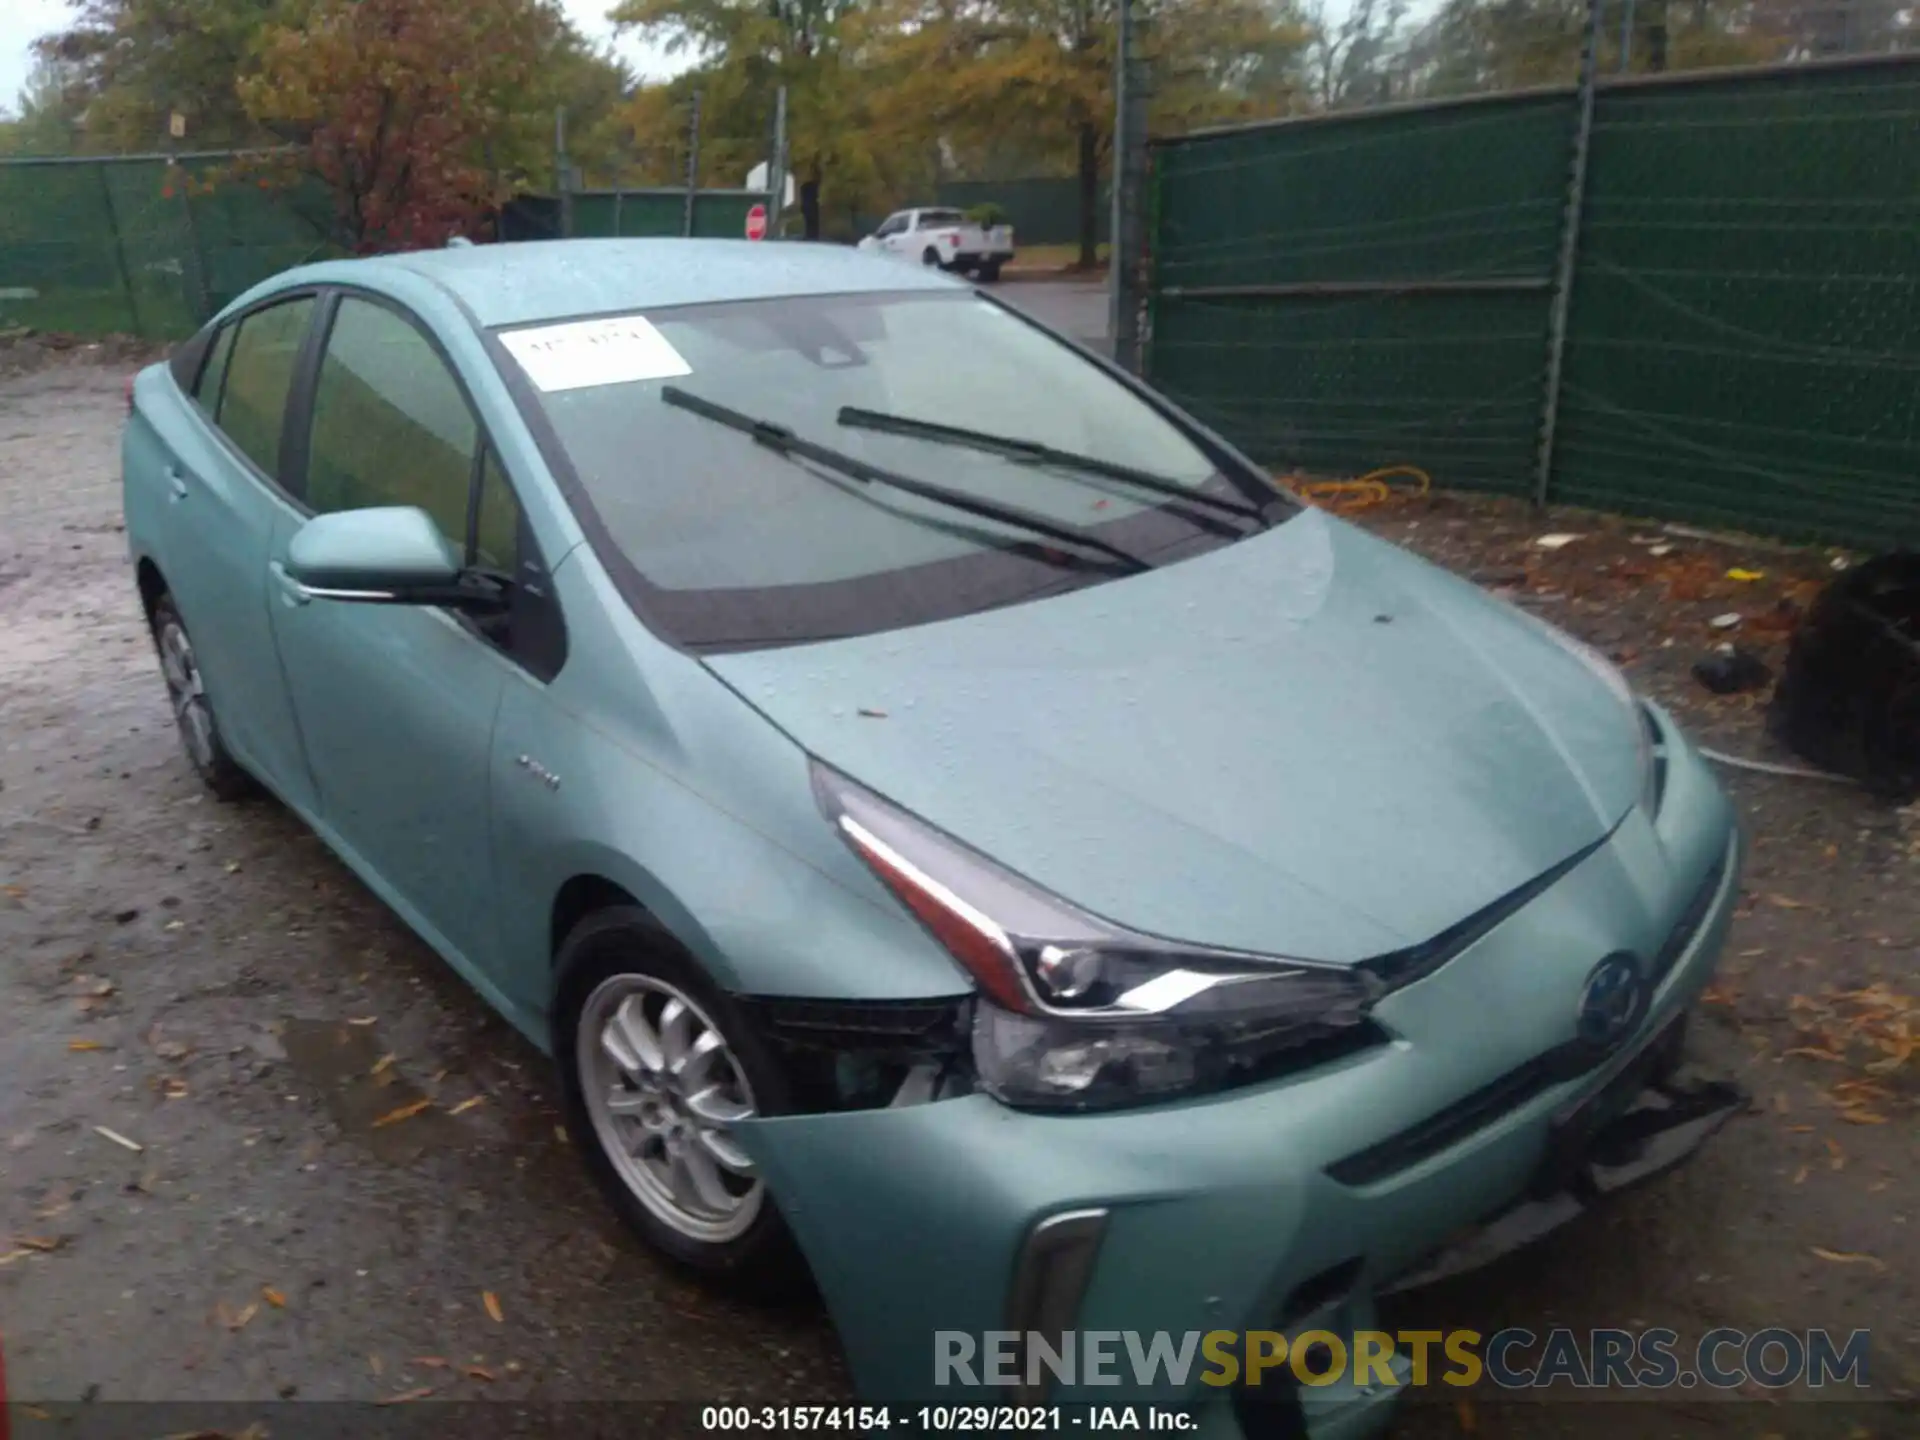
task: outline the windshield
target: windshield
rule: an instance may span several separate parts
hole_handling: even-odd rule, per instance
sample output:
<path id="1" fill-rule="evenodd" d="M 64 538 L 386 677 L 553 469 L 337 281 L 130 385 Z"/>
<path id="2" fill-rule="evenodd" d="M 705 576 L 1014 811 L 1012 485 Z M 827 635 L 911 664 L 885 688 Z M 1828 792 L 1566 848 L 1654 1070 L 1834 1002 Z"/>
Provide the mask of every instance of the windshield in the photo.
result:
<path id="1" fill-rule="evenodd" d="M 647 621 L 692 648 L 746 648 L 862 634 L 943 619 L 1112 580 L 1129 572 L 1092 547 L 1062 542 L 1034 529 L 817 463 L 826 451 L 984 502 L 982 508 L 1045 518 L 1063 535 L 1078 531 L 1157 566 L 1232 542 L 1261 526 L 1252 504 L 1278 497 L 1251 476 L 1229 477 L 1172 422 L 1082 355 L 992 302 L 966 292 L 808 296 L 660 309 L 638 315 L 510 328 L 498 338 L 527 380 L 578 484 L 569 487 L 597 549 Z M 862 411 L 985 432 L 1144 475 L 1158 489 L 1040 458 L 841 421 Z M 762 438 L 672 402 L 689 397 L 762 426 Z M 807 444 L 767 444 L 776 429 Z"/>

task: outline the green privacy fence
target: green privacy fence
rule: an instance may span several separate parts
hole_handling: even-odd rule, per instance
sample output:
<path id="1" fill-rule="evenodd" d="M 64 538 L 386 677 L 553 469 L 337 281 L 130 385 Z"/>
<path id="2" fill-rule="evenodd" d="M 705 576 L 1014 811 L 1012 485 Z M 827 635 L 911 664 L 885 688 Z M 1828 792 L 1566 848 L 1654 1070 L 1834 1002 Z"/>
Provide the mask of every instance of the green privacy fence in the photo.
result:
<path id="1" fill-rule="evenodd" d="M 576 191 L 572 197 L 572 235 L 576 237 L 609 237 L 678 236 L 685 233 L 687 195 L 685 189 L 663 188 L 625 191 Z M 741 190 L 703 190 L 694 195 L 691 235 L 703 238 L 744 238 L 748 212 L 754 204 L 766 204 L 769 197 L 761 192 Z"/>
<path id="2" fill-rule="evenodd" d="M 1579 107 L 1574 90 L 1555 90 L 1304 120 L 1167 141 L 1156 146 L 1149 376 L 1265 462 L 1335 475 L 1412 462 L 1442 484 L 1525 494 L 1639 514 L 1875 545 L 1920 541 L 1920 62 L 1883 59 L 1600 85 L 1597 92 L 1557 394 L 1547 393 L 1552 304 Z M 1538 466 L 1539 441 L 1550 402 L 1558 414 L 1549 464 Z"/>
<path id="3" fill-rule="evenodd" d="M 937 185 L 933 203 L 963 209 L 990 202 L 1000 205 L 1010 216 L 1019 245 L 1076 244 L 1080 237 L 1080 187 L 1077 177 L 1026 177 L 1003 180 L 951 181 Z M 1096 214 L 1096 239 L 1100 244 L 1108 241 L 1111 215 L 1108 187 L 1103 183 L 1098 192 Z"/>
<path id="4" fill-rule="evenodd" d="M 19 325 L 84 334 L 127 333 L 162 339 L 185 335 L 220 305 L 261 278 L 324 253 L 325 196 L 268 189 L 230 175 L 236 156 L 212 155 L 8 160 L 0 163 L 0 329 Z"/>
<path id="5" fill-rule="evenodd" d="M 229 300 L 257 282 L 292 266 L 339 253 L 329 242 L 331 199 L 319 186 L 264 186 L 247 174 L 242 155 L 224 152 L 187 155 L 0 160 L 0 331 L 18 326 L 85 335 L 123 333 L 164 340 L 185 336 Z M 571 196 L 571 235 L 680 235 L 687 216 L 685 190 L 583 191 Z M 711 189 L 694 194 L 691 234 L 741 238 L 750 206 L 767 198 L 756 192 Z M 501 210 L 499 233 L 509 239 L 552 238 L 563 233 L 562 207 L 554 197 L 522 196 Z"/>

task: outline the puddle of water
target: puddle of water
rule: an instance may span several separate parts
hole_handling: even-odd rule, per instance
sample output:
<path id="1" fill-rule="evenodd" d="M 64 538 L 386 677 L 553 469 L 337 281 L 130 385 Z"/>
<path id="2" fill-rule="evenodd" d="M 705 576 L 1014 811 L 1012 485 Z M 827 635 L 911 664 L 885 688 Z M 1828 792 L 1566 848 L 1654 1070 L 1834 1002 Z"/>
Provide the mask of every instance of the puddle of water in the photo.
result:
<path id="1" fill-rule="evenodd" d="M 291 1071 L 320 1096 L 343 1133 L 387 1162 L 407 1165 L 432 1149 L 452 1146 L 459 1137 L 458 1125 L 447 1114 L 436 1108 L 426 1092 L 406 1076 L 398 1060 L 390 1060 L 375 1026 L 356 1026 L 333 1020 L 287 1019 L 280 1035 Z"/>

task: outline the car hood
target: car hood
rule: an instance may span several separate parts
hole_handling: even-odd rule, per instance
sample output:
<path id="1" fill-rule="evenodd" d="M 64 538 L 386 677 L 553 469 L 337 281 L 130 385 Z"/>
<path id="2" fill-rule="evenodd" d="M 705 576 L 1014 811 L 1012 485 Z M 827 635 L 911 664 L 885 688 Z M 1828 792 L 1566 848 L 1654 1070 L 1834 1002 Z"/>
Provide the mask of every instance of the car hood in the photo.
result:
<path id="1" fill-rule="evenodd" d="M 1104 918 L 1160 937 L 1346 964 L 1428 939 L 1602 838 L 1636 802 L 1640 759 L 1630 715 L 1597 672 L 1503 601 L 1320 512 L 1309 511 L 1260 536 L 1139 576 L 957 620 L 818 645 L 709 657 L 710 668 L 813 755 L 1012 869 Z"/>

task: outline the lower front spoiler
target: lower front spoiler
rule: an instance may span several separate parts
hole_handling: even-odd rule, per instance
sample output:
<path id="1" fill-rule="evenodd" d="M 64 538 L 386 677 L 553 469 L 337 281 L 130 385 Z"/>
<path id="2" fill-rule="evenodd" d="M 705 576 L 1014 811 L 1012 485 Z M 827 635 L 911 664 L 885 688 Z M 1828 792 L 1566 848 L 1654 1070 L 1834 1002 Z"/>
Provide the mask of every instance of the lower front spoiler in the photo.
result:
<path id="1" fill-rule="evenodd" d="M 1730 1082 L 1712 1081 L 1688 1085 L 1661 1078 L 1641 1089 L 1623 1109 L 1589 1129 L 1579 1107 L 1558 1119 L 1547 1159 L 1527 1199 L 1442 1249 L 1383 1289 L 1383 1295 L 1414 1289 L 1484 1267 L 1566 1225 L 1597 1202 L 1667 1172 L 1686 1160 L 1748 1103 L 1747 1094 Z"/>

